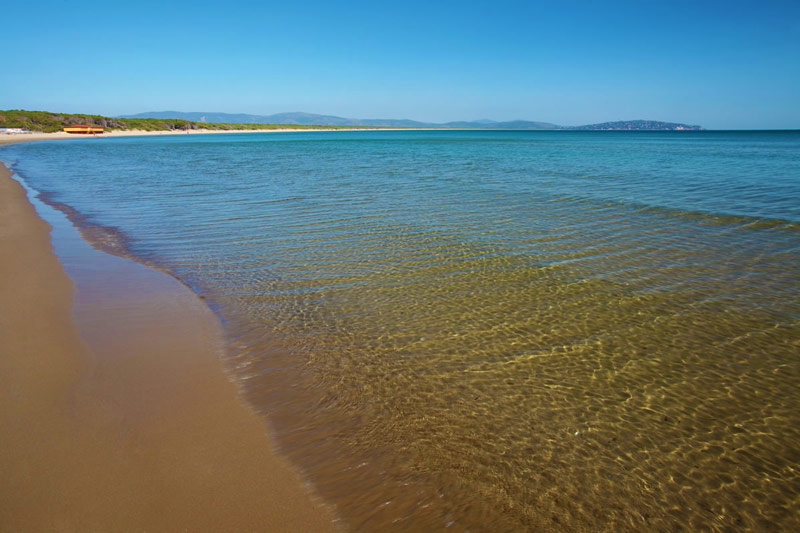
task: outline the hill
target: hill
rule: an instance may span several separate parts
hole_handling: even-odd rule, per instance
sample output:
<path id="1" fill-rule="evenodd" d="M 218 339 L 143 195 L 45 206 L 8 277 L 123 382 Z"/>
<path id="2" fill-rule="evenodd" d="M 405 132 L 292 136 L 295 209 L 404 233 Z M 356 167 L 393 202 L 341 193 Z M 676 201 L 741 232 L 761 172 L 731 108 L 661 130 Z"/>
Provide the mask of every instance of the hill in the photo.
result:
<path id="1" fill-rule="evenodd" d="M 423 122 L 406 119 L 357 119 L 328 115 L 323 115 L 300 112 L 294 112 L 264 115 L 235 114 L 211 112 L 194 112 L 163 111 L 159 112 L 149 112 L 132 115 L 125 115 L 119 118 L 148 118 L 179 119 L 203 122 L 243 123 L 241 124 L 256 123 L 312 125 L 320 125 L 354 127 L 424 128 L 486 129 L 517 129 L 524 130 L 547 129 L 562 129 L 557 125 L 543 122 L 523 121 L 499 122 L 486 119 L 474 121 L 459 121 L 444 123 L 435 123 Z"/>
<path id="2" fill-rule="evenodd" d="M 611 122 L 570 127 L 560 126 L 552 123 L 522 120 L 508 121 L 503 122 L 486 119 L 471 121 L 456 121 L 444 123 L 433 123 L 402 119 L 357 119 L 328 115 L 323 115 L 300 112 L 293 112 L 268 115 L 235 114 L 212 112 L 196 112 L 163 111 L 126 115 L 120 118 L 146 118 L 179 119 L 202 122 L 213 122 L 247 124 L 258 123 L 292 125 L 316 125 L 354 127 L 426 128 L 481 129 L 504 130 L 682 130 L 699 130 L 703 127 L 683 124 L 648 120 L 638 120 Z"/>
<path id="3" fill-rule="evenodd" d="M 145 118 L 178 119 L 194 121 L 201 123 L 261 124 L 300 125 L 314 125 L 352 127 L 430 127 L 430 124 L 409 120 L 385 119 L 354 119 L 335 116 L 314 114 L 302 112 L 291 112 L 268 115 L 236 114 L 213 112 L 195 112 L 161 111 L 122 116 L 118 118 Z"/>
<path id="4" fill-rule="evenodd" d="M 584 130 L 588 131 L 611 130 L 620 131 L 625 130 L 648 131 L 683 130 L 703 130 L 702 126 L 646 120 L 632 120 L 630 121 L 622 121 L 610 122 L 567 128 L 573 130 Z"/>

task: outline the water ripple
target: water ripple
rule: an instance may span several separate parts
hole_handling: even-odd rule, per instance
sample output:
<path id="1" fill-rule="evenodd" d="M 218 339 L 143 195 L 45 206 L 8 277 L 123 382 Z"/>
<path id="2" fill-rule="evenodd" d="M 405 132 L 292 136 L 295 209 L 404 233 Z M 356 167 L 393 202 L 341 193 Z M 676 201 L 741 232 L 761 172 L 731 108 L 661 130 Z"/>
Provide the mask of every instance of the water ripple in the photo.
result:
<path id="1" fill-rule="evenodd" d="M 230 364 L 249 401 L 268 418 L 286 454 L 302 466 L 355 530 L 455 529 L 616 531 L 623 530 L 790 530 L 799 528 L 800 360 L 800 134 L 793 132 L 572 133 L 566 132 L 340 132 L 329 134 L 246 135 L 56 142 L 7 147 L 1 152 L 35 186 L 82 213 L 81 223 L 117 227 L 129 252 L 167 268 L 207 297 L 224 319 L 231 339 Z"/>

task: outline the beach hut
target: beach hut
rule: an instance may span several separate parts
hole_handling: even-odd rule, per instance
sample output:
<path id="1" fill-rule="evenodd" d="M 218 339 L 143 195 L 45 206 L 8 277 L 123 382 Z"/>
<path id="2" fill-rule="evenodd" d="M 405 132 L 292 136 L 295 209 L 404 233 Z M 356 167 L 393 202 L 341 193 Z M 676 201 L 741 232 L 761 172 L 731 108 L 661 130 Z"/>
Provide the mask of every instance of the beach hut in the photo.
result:
<path id="1" fill-rule="evenodd" d="M 65 126 L 62 131 L 73 134 L 100 134 L 104 133 L 104 129 L 101 127 L 96 125 L 80 124 Z"/>

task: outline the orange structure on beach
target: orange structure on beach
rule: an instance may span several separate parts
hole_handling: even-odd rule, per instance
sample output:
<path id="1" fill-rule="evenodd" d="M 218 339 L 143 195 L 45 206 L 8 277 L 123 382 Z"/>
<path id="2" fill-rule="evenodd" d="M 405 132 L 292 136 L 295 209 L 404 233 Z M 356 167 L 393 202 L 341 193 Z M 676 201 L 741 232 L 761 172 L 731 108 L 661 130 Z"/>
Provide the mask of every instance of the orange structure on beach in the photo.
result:
<path id="1" fill-rule="evenodd" d="M 100 134 L 104 133 L 104 129 L 100 126 L 83 124 L 73 125 L 64 127 L 62 131 L 73 134 Z"/>

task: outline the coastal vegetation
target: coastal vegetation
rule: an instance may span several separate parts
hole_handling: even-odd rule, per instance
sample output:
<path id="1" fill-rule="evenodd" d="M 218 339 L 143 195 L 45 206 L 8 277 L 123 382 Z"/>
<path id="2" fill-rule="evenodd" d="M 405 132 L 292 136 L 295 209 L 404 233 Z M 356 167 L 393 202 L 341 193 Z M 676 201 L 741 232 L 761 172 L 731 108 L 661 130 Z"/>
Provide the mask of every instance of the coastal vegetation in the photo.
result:
<path id="1" fill-rule="evenodd" d="M 133 130 L 156 131 L 187 130 L 203 129 L 224 131 L 232 130 L 291 129 L 305 130 L 324 129 L 347 129 L 360 128 L 358 126 L 307 125 L 287 124 L 267 124 L 251 123 L 247 124 L 231 123 L 208 123 L 179 119 L 157 118 L 112 118 L 99 115 L 58 113 L 43 111 L 15 110 L 0 110 L 0 127 L 29 129 L 30 131 L 47 133 L 60 131 L 66 126 L 78 124 L 92 124 L 100 126 L 107 130 Z"/>

